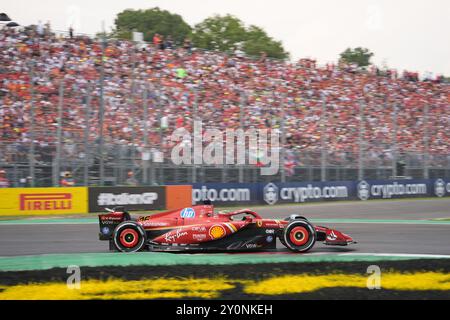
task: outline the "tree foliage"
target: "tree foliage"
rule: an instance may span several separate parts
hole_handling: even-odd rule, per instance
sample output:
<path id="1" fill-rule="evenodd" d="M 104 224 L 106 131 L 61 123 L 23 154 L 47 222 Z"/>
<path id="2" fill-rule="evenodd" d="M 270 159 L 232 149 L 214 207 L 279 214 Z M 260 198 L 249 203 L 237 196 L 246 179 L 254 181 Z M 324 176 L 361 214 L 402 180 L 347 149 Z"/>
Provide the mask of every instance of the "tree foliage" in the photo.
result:
<path id="1" fill-rule="evenodd" d="M 225 52 L 239 49 L 249 55 L 255 55 L 259 56 L 261 52 L 265 52 L 268 57 L 284 59 L 288 57 L 288 53 L 284 49 L 282 43 L 271 38 L 262 28 L 252 25 L 247 28 L 242 21 L 231 15 L 227 15 L 223 16 L 217 15 L 207 18 L 198 24 L 192 29 L 183 19 L 180 15 L 174 14 L 156 7 L 151 9 L 143 10 L 136 10 L 128 9 L 123 11 L 118 14 L 115 20 L 115 28 L 110 36 L 120 38 L 131 39 L 133 31 L 144 32 L 144 41 L 152 41 L 153 34 L 158 33 L 166 37 L 170 35 L 176 43 L 182 43 L 185 38 L 192 37 L 192 41 L 195 47 L 211 50 L 217 50 Z"/>
<path id="2" fill-rule="evenodd" d="M 374 55 L 373 53 L 368 50 L 370 49 L 358 47 L 353 49 L 349 48 L 348 47 L 345 51 L 340 54 L 341 60 L 342 60 L 348 63 L 355 63 L 360 67 L 365 67 L 369 65 L 371 57 Z"/>
<path id="3" fill-rule="evenodd" d="M 193 43 L 198 47 L 210 50 L 229 51 L 234 49 L 239 44 L 245 40 L 246 29 L 240 20 L 230 15 L 222 16 L 217 15 L 208 18 L 195 26 L 193 32 Z"/>
<path id="4" fill-rule="evenodd" d="M 118 14 L 115 20 L 115 26 L 114 35 L 119 38 L 131 39 L 133 31 L 143 32 L 145 41 L 151 41 L 154 34 L 157 33 L 166 37 L 170 35 L 175 42 L 180 43 L 191 34 L 191 28 L 183 19 L 180 15 L 171 13 L 168 11 L 159 9 L 158 7 L 145 10 L 136 10 L 128 9 L 123 11 Z"/>
<path id="5" fill-rule="evenodd" d="M 268 57 L 283 59 L 287 58 L 289 55 L 284 49 L 282 45 L 281 41 L 276 41 L 269 37 L 264 30 L 257 26 L 251 25 L 247 31 L 246 41 L 244 42 L 243 49 L 246 54 L 251 55 L 259 55 L 261 51 L 266 53 Z"/>
<path id="6" fill-rule="evenodd" d="M 231 51 L 236 49 L 240 49 L 248 55 L 258 55 L 263 51 L 270 57 L 283 59 L 288 57 L 288 53 L 284 49 L 281 42 L 275 40 L 268 36 L 266 32 L 261 28 L 256 26 L 251 25 L 250 27 L 246 28 L 243 22 L 234 16 L 228 15 L 222 16 L 216 15 L 206 19 L 194 27 L 193 34 L 193 42 L 196 47 L 212 50 L 227 51 Z"/>

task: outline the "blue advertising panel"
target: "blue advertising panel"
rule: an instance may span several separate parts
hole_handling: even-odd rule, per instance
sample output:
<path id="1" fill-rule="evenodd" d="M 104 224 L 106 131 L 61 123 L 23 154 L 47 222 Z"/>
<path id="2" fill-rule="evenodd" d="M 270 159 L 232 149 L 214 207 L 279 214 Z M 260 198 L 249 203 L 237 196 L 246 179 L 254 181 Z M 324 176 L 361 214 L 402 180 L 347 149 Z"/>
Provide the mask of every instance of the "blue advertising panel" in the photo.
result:
<path id="1" fill-rule="evenodd" d="M 238 204 L 255 204 L 259 202 L 258 195 L 258 184 L 220 183 L 193 183 L 193 204 L 197 204 L 202 203 L 203 200 L 207 199 L 212 201 L 216 205 L 222 205 L 222 206 Z"/>
<path id="2" fill-rule="evenodd" d="M 288 183 L 276 183 L 260 184 L 259 193 L 260 203 L 272 205 L 279 203 L 301 203 L 315 201 L 344 200 L 348 200 L 354 198 L 355 192 L 355 183 L 351 181 L 332 181 L 328 182 L 310 182 Z"/>
<path id="3" fill-rule="evenodd" d="M 450 179 L 414 179 L 380 180 L 342 181 L 310 182 L 280 183 L 275 182 L 267 183 L 246 183 L 242 184 L 236 183 L 193 183 L 193 204 L 201 203 L 204 199 L 209 199 L 216 205 L 233 205 L 260 204 L 273 205 L 283 203 L 299 203 L 323 201 L 354 200 L 388 199 L 399 198 L 436 197 L 450 196 Z"/>

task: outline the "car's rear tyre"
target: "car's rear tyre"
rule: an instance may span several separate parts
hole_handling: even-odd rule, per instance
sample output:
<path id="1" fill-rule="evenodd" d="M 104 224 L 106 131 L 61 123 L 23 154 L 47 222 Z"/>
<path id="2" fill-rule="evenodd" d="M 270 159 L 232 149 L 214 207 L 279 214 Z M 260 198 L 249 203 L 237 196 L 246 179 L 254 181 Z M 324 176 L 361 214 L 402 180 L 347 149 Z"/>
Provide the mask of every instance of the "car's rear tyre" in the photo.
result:
<path id="1" fill-rule="evenodd" d="M 295 252 L 305 252 L 309 250 L 314 246 L 316 239 L 316 234 L 315 229 L 308 221 L 304 220 L 295 220 L 291 222 L 284 228 L 281 242 L 289 249 Z"/>
<path id="2" fill-rule="evenodd" d="M 113 236 L 113 240 L 115 248 L 119 251 L 124 252 L 134 252 L 138 251 L 142 249 L 145 243 L 146 239 L 145 232 L 141 226 L 137 223 L 133 221 L 124 221 L 117 226 L 114 231 Z"/>

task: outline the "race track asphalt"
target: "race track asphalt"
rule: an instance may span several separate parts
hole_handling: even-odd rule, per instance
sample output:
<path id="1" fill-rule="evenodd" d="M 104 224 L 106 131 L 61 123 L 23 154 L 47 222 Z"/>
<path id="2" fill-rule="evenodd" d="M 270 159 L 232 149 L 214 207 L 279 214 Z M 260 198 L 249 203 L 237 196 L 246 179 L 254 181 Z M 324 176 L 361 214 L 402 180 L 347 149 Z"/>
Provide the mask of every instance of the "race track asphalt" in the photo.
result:
<path id="1" fill-rule="evenodd" d="M 407 200 L 352 202 L 334 202 L 315 204 L 292 205 L 271 207 L 259 207 L 253 209 L 264 217 L 283 218 L 292 214 L 300 214 L 312 220 L 316 219 L 323 220 L 319 224 L 335 228 L 352 236 L 359 244 L 346 247 L 331 247 L 318 244 L 313 248 L 312 253 L 341 253 L 345 252 L 364 253 L 395 253 L 418 254 L 450 254 L 450 223 L 423 224 L 422 220 L 441 218 L 450 218 L 450 198 L 431 200 Z M 37 255 L 35 254 L 108 252 L 108 243 L 98 241 L 98 226 L 94 223 L 48 224 L 0 224 L 0 256 Z M 342 221 L 335 219 L 348 219 Z M 282 252 L 287 250 L 280 248 Z"/>

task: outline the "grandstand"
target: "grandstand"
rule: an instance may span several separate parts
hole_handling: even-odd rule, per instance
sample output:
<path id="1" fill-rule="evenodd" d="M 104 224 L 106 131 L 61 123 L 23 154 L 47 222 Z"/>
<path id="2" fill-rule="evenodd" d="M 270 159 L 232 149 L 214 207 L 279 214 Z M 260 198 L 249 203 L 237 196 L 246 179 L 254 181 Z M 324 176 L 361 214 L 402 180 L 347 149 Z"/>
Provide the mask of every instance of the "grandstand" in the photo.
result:
<path id="1" fill-rule="evenodd" d="M 62 35 L 49 29 L 30 26 L 25 28 L 3 28 L 0 32 L 0 167 L 5 170 L 14 187 L 30 175 L 31 185 L 46 186 L 58 184 L 59 172 L 71 171 L 77 184 L 123 184 L 130 169 L 142 184 L 196 182 L 251 182 L 275 180 L 288 181 L 382 179 L 398 175 L 398 163 L 404 161 L 407 175 L 415 178 L 450 177 L 450 85 L 438 79 L 419 80 L 418 76 L 408 72 L 399 75 L 395 70 L 380 70 L 374 67 L 364 70 L 343 63 L 320 66 L 312 59 L 289 62 L 264 58 L 256 59 L 237 54 L 196 50 L 182 45 L 162 49 L 152 44 L 136 44 L 131 41 L 115 39 L 104 40 L 84 35 Z M 285 167 L 277 177 L 263 177 L 255 166 L 174 166 L 169 159 L 173 143 L 168 138 L 173 130 L 180 127 L 191 129 L 194 118 L 202 120 L 205 128 L 264 128 L 280 131 L 284 138 Z"/>

